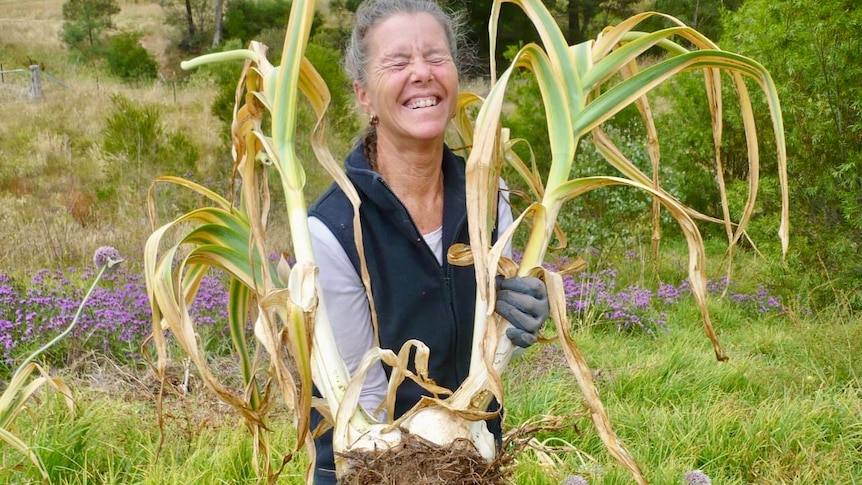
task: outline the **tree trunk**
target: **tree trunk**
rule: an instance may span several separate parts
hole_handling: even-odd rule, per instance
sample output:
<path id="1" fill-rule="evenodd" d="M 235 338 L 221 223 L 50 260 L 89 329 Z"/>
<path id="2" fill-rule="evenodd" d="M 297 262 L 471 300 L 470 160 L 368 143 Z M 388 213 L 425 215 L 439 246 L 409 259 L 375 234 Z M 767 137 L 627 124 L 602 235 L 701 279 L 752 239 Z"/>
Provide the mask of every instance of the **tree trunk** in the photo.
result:
<path id="1" fill-rule="evenodd" d="M 575 44 L 580 43 L 585 39 L 582 39 L 579 17 L 579 0 L 569 0 L 567 9 L 568 23 L 568 40 L 570 44 Z"/>
<path id="2" fill-rule="evenodd" d="M 196 30 L 193 16 L 193 12 L 191 2 L 191 0 L 185 0 L 186 11 L 188 24 L 188 32 L 187 36 L 189 41 L 190 41 L 194 38 L 196 34 Z"/>
<path id="3" fill-rule="evenodd" d="M 581 10 L 583 20 L 580 26 L 579 38 L 578 42 L 582 42 L 586 40 L 586 35 L 589 27 L 594 19 L 597 9 L 599 8 L 600 0 L 587 0 L 582 3 Z"/>
<path id="4" fill-rule="evenodd" d="M 212 46 L 213 48 L 217 47 L 221 44 L 222 40 L 223 18 L 223 6 L 224 0 L 216 0 L 215 3 L 214 26 L 214 32 Z"/>

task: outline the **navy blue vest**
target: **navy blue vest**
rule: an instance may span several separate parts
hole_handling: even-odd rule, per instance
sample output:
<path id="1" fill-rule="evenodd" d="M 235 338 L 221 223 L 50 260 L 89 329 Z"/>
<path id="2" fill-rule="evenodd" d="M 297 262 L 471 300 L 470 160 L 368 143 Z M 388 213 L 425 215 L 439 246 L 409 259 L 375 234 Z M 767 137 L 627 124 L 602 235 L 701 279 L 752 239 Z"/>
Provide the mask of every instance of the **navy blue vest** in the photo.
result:
<path id="1" fill-rule="evenodd" d="M 475 303 L 476 287 L 473 267 L 454 267 L 446 261 L 445 252 L 453 243 L 469 243 L 466 212 L 465 161 L 444 147 L 442 163 L 444 190 L 443 239 L 444 259 L 441 267 L 413 222 L 407 210 L 379 174 L 372 170 L 358 145 L 345 160 L 346 173 L 358 191 L 361 199 L 360 213 L 365 254 L 378 321 L 381 347 L 397 352 L 408 339 L 419 339 L 430 348 L 429 375 L 437 384 L 454 391 L 468 375 Z M 333 184 L 312 206 L 309 214 L 321 220 L 331 231 L 345 250 L 358 274 L 360 266 L 354 239 L 352 206 L 341 190 Z M 397 390 L 395 417 L 400 416 L 418 402 L 424 391 L 408 379 Z M 332 466 L 331 434 L 316 441 L 318 469 Z M 499 438 L 500 432 L 499 419 L 488 426 Z M 313 420 L 313 426 L 321 419 L 318 414 Z M 319 478 L 315 483 L 332 483 Z"/>

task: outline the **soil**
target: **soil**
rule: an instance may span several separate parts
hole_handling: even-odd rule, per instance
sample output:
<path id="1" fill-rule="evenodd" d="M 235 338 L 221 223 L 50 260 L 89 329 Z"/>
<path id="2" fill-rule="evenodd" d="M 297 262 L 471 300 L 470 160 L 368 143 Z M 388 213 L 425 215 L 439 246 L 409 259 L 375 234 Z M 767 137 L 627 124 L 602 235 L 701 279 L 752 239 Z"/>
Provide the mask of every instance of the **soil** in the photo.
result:
<path id="1" fill-rule="evenodd" d="M 402 447 L 384 452 L 351 452 L 344 455 L 350 464 L 350 472 L 339 480 L 339 485 L 391 485 L 400 484 L 423 485 L 500 485 L 510 483 L 507 479 L 510 473 L 510 466 L 514 460 L 514 454 L 503 451 L 494 462 L 489 463 L 477 452 L 472 444 L 466 441 L 454 443 L 451 447 L 440 446 L 402 430 Z"/>

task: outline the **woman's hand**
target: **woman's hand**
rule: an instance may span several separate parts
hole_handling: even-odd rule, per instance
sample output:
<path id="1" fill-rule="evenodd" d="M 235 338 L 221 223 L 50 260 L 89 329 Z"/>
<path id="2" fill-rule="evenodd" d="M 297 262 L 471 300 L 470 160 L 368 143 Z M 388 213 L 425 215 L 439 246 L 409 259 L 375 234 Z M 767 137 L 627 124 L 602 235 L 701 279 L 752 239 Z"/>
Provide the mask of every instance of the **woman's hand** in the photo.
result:
<path id="1" fill-rule="evenodd" d="M 497 297 L 495 311 L 514 326 L 507 329 L 506 334 L 513 344 L 525 349 L 537 341 L 536 333 L 549 316 L 550 310 L 548 300 L 547 289 L 543 281 L 534 277 L 519 277 L 505 278 L 498 276 L 496 280 Z"/>

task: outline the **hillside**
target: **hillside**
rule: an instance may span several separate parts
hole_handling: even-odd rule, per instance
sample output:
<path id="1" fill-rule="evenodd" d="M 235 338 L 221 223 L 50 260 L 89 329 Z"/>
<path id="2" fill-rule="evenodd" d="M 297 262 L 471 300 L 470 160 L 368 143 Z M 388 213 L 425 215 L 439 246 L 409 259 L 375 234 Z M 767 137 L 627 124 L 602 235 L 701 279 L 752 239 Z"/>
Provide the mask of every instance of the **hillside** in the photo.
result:
<path id="1" fill-rule="evenodd" d="M 26 48 L 43 48 L 61 50 L 65 49 L 59 36 L 62 25 L 62 12 L 63 0 L 0 0 L 0 24 L 3 34 L 0 40 L 3 44 L 10 44 Z M 170 44 L 170 27 L 164 22 L 165 14 L 157 1 L 141 1 L 120 0 L 121 12 L 114 19 L 117 30 L 137 30 L 145 33 L 144 46 L 161 60 L 165 60 Z"/>
<path id="2" fill-rule="evenodd" d="M 182 82 L 177 81 L 179 54 L 175 51 L 163 9 L 154 1 L 120 1 L 121 12 L 114 18 L 117 29 L 135 29 L 143 34 L 141 43 L 159 61 L 160 79 L 150 84 L 129 85 L 109 76 L 100 66 L 76 63 L 58 37 L 62 24 L 62 0 L 0 0 L 0 63 L 5 71 L 26 70 L 31 63 L 40 63 L 46 75 L 43 81 L 44 100 L 31 101 L 29 72 L 7 72 L 0 84 L 0 107 L 6 115 L 0 119 L 0 217 L 0 268 L 13 273 L 29 273 L 40 268 L 86 265 L 96 247 L 108 244 L 118 248 L 133 261 L 138 260 L 149 229 L 146 208 L 146 192 L 153 179 L 171 167 L 166 161 L 142 157 L 112 155 L 105 151 L 107 121 L 118 109 L 117 99 L 126 99 L 134 108 L 155 113 L 156 130 L 167 140 L 183 140 L 186 151 L 197 150 L 193 173 L 172 175 L 202 175 L 229 168 L 228 152 L 220 136 L 212 136 L 223 131 L 221 123 L 209 112 L 215 93 L 214 84 L 204 76 L 193 74 Z"/>

